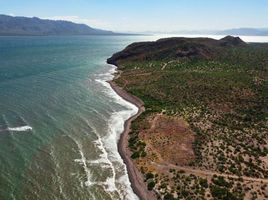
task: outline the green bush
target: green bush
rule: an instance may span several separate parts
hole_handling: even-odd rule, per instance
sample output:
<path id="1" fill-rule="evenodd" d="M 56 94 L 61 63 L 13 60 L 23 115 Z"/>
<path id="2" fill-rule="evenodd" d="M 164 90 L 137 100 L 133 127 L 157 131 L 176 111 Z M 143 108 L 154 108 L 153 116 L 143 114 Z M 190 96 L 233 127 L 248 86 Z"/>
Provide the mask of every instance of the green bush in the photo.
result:
<path id="1" fill-rule="evenodd" d="M 140 157 L 140 156 L 139 152 L 134 152 L 131 156 L 132 159 L 136 159 Z"/>
<path id="2" fill-rule="evenodd" d="M 199 182 L 202 187 L 207 188 L 208 188 L 208 183 L 207 179 L 203 179 L 201 178 Z"/>
<path id="3" fill-rule="evenodd" d="M 148 190 L 153 190 L 153 188 L 154 188 L 156 183 L 154 181 L 150 181 L 147 185 Z"/>
<path id="4" fill-rule="evenodd" d="M 224 200 L 237 200 L 237 199 L 227 188 L 216 186 L 218 185 L 212 185 L 210 189 L 212 195 L 215 199 Z"/>
<path id="5" fill-rule="evenodd" d="M 146 180 L 154 178 L 154 174 L 153 174 L 149 172 L 148 174 L 147 172 L 146 176 L 145 174 Z"/>
<path id="6" fill-rule="evenodd" d="M 230 183 L 229 183 L 226 181 L 225 181 L 224 177 L 220 176 L 218 177 L 214 177 L 212 178 L 212 182 L 216 185 L 226 187 L 230 187 L 231 186 Z"/>
<path id="7" fill-rule="evenodd" d="M 173 195 L 169 193 L 164 196 L 164 200 L 174 200 L 175 199 Z"/>

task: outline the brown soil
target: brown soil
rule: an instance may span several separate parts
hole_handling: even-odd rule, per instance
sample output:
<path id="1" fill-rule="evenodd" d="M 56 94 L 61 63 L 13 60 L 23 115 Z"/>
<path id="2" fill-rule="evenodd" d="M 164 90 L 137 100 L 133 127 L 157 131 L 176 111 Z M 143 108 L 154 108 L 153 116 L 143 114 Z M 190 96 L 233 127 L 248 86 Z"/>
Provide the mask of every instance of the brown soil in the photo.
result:
<path id="1" fill-rule="evenodd" d="M 184 120 L 180 118 L 168 116 L 161 114 L 157 114 L 159 115 L 154 116 L 149 119 L 151 126 L 149 130 L 146 130 L 140 134 L 141 139 L 144 140 L 147 146 L 146 152 L 152 155 L 158 155 L 158 161 L 172 164 L 177 165 L 186 165 L 190 162 L 194 160 L 194 154 L 193 150 L 192 145 L 194 141 L 194 134 L 189 128 L 188 124 Z M 150 159 L 150 156 L 147 158 Z"/>

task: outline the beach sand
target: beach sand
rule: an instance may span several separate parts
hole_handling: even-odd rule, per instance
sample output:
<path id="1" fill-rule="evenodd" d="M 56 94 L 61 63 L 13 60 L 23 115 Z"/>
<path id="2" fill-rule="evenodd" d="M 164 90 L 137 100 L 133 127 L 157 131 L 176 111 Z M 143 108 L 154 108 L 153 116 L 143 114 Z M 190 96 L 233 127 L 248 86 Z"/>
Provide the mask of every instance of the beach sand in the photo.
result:
<path id="1" fill-rule="evenodd" d="M 125 100 L 137 106 L 138 108 L 138 113 L 127 120 L 124 124 L 124 130 L 120 137 L 120 139 L 118 145 L 118 149 L 119 153 L 127 167 L 127 169 L 132 188 L 135 194 L 142 200 L 152 200 L 157 199 L 156 196 L 153 191 L 151 191 L 147 190 L 147 186 L 143 176 L 138 170 L 130 157 L 131 155 L 130 149 L 128 147 L 128 141 L 129 135 L 128 135 L 131 129 L 131 122 L 137 118 L 143 111 L 145 111 L 144 103 L 139 98 L 128 93 L 120 87 L 116 85 L 114 81 L 108 81 L 108 82 L 116 93 L 120 96 Z M 115 79 L 119 77 L 121 75 L 116 75 Z"/>

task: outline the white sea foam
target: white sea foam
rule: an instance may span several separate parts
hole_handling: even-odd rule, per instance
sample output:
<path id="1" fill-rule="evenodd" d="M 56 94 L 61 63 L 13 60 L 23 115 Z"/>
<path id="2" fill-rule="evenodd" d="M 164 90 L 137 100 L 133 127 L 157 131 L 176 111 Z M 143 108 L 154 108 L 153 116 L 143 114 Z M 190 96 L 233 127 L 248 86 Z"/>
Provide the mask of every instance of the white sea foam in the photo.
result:
<path id="1" fill-rule="evenodd" d="M 88 187 L 96 185 L 102 186 L 108 193 L 117 191 L 117 189 L 115 183 L 115 170 L 112 163 L 109 159 L 108 157 L 108 153 L 105 148 L 101 138 L 98 133 L 94 128 L 94 126 L 91 126 L 89 122 L 87 122 L 93 130 L 93 131 L 96 135 L 99 138 L 93 142 L 99 150 L 100 149 L 101 152 L 100 159 L 94 160 L 88 160 L 86 159 L 82 149 L 82 145 L 77 141 L 75 139 L 75 143 L 77 144 L 80 154 L 81 158 L 79 159 L 75 159 L 74 161 L 82 165 L 86 174 L 87 179 L 86 182 L 81 182 L 81 186 L 85 186 L 84 185 Z M 108 168 L 112 170 L 112 177 L 108 177 L 105 182 L 99 181 L 93 181 L 91 180 L 92 178 L 90 170 L 90 165 L 93 164 L 102 164 L 101 167 L 105 167 Z"/>
<path id="2" fill-rule="evenodd" d="M 138 112 L 138 108 L 134 105 L 126 101 L 115 92 L 107 81 L 112 79 L 114 76 L 110 73 L 114 73 L 116 68 L 113 65 L 110 71 L 109 70 L 110 75 L 100 75 L 103 77 L 99 77 L 94 80 L 102 84 L 106 88 L 105 93 L 117 103 L 125 107 L 126 109 L 118 112 L 114 112 L 109 120 L 109 126 L 108 135 L 103 138 L 103 143 L 108 152 L 107 157 L 113 163 L 117 163 L 119 162 L 122 167 L 123 165 L 124 174 L 119 179 L 115 180 L 115 178 L 110 178 L 106 180 L 111 183 L 120 183 L 120 190 L 118 189 L 121 199 L 129 199 L 134 200 L 139 198 L 134 194 L 128 176 L 126 167 L 120 155 L 119 156 L 118 148 L 117 144 L 120 138 L 120 136 L 124 129 L 124 125 L 125 121 Z M 112 165 L 114 169 L 115 166 Z"/>
<path id="3" fill-rule="evenodd" d="M 5 130 L 16 132 L 22 132 L 32 130 L 34 129 L 30 126 L 21 126 L 19 127 L 9 127 Z"/>
<path id="4" fill-rule="evenodd" d="M 87 165 L 87 161 L 82 149 L 82 146 L 78 141 L 74 140 L 78 148 L 81 158 L 79 159 L 75 159 L 75 162 L 77 162 L 82 165 L 86 174 L 86 179 L 87 179 L 85 183 L 84 182 L 85 186 L 90 186 L 92 185 L 91 178 L 91 173 L 89 167 Z"/>
<path id="5" fill-rule="evenodd" d="M 127 111 L 122 111 L 113 113 L 109 121 L 109 132 L 111 133 L 104 138 L 105 147 L 108 149 L 109 153 L 109 158 L 114 162 L 118 162 L 123 166 L 124 174 L 117 181 L 121 186 L 124 192 L 124 194 L 121 194 L 125 197 L 122 199 L 138 199 L 137 197 L 132 190 L 127 171 L 126 167 L 120 155 L 119 155 L 117 143 L 120 138 L 120 134 L 123 132 L 124 128 L 124 122 L 129 118 L 136 113 L 135 110 L 125 110 Z"/>
<path id="6" fill-rule="evenodd" d="M 105 184 L 108 186 L 107 191 L 112 192 L 117 191 L 117 189 L 115 183 L 116 183 L 115 178 L 116 175 L 114 167 L 111 161 L 109 160 L 108 153 L 105 148 L 103 143 L 102 140 L 98 134 L 98 140 L 95 141 L 96 146 L 101 150 L 102 154 L 99 156 L 101 157 L 98 161 L 103 163 L 108 164 L 108 166 L 112 171 L 112 177 L 108 177 L 106 180 Z"/>
<path id="7" fill-rule="evenodd" d="M 109 192 L 113 192 L 117 191 L 115 178 L 116 174 L 113 164 L 109 159 L 108 153 L 106 150 L 101 137 L 96 129 L 91 125 L 89 121 L 87 121 L 87 122 L 92 129 L 93 133 L 94 132 L 98 139 L 93 142 L 97 148 L 101 151 L 100 158 L 96 160 L 91 160 L 86 163 L 93 164 L 101 164 L 101 167 L 111 169 L 112 173 L 112 175 L 111 177 L 107 177 L 106 181 L 104 182 L 97 181 L 91 182 L 91 185 L 96 185 L 103 186 L 105 190 L 109 193 Z"/>
<path id="8" fill-rule="evenodd" d="M 109 72 L 98 74 L 97 77 L 105 81 L 110 80 L 112 80 L 114 76 L 114 74 L 116 71 L 116 67 L 112 65 L 109 65 L 112 67 L 107 71 Z"/>

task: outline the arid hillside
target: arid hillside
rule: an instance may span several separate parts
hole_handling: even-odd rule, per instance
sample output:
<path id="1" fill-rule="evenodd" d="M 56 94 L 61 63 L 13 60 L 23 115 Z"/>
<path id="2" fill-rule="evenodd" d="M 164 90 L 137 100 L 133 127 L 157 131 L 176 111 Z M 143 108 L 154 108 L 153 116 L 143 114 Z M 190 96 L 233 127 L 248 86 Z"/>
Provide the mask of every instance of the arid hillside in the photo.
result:
<path id="1" fill-rule="evenodd" d="M 247 44 L 239 38 L 228 36 L 220 40 L 216 40 L 205 38 L 197 38 L 193 39 L 179 38 L 162 39 L 155 42 L 134 43 L 108 60 L 109 63 L 117 65 L 121 75 L 114 81 L 120 86 L 130 93 L 144 100 L 146 111 L 132 123 L 132 131 L 129 136 L 129 147 L 132 152 L 132 157 L 136 165 L 143 174 L 149 190 L 154 190 L 160 199 L 268 199 L 268 60 L 268 44 Z"/>

